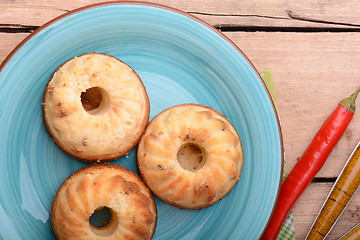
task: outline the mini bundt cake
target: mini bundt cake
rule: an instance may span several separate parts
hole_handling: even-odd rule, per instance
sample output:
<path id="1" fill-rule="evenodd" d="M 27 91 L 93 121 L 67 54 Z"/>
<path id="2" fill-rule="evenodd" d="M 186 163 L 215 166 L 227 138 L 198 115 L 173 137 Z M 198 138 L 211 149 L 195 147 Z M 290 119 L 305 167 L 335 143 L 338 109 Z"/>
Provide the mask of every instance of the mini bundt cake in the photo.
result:
<path id="1" fill-rule="evenodd" d="M 234 187 L 240 176 L 243 164 L 243 151 L 240 139 L 235 129 L 225 117 L 210 107 L 194 104 L 183 104 L 166 109 L 155 117 L 150 123 L 140 141 L 137 152 L 137 162 L 140 173 L 144 181 L 156 196 L 166 202 L 179 208 L 194 209 L 200 209 L 212 205 L 226 195 Z"/>
<path id="2" fill-rule="evenodd" d="M 45 125 L 50 135 L 64 152 L 74 157 L 88 162 L 105 161 L 112 160 L 128 153 L 139 141 L 149 120 L 149 101 L 145 87 L 136 72 L 123 62 L 108 54 L 88 53 L 71 59 L 63 64 L 54 72 L 45 89 L 43 101 L 43 116 Z"/>
<path id="3" fill-rule="evenodd" d="M 99 240 L 104 239 L 151 239 L 155 231 L 157 216 L 156 206 L 150 190 L 145 185 L 137 174 L 118 165 L 112 164 L 93 164 L 79 170 L 66 179 L 56 194 L 51 211 L 51 224 L 57 239 L 95 239 Z M 111 216 L 110 221 L 103 226 L 95 226 L 90 223 L 89 220 L 93 213 L 105 207 L 110 210 Z"/>

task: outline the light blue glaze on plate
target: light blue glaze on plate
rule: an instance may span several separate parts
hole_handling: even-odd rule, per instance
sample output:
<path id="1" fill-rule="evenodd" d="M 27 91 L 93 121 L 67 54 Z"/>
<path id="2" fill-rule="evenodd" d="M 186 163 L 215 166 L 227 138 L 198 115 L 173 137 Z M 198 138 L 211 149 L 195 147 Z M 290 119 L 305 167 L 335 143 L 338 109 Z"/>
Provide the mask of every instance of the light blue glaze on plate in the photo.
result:
<path id="1" fill-rule="evenodd" d="M 110 54 L 124 61 L 134 69 L 142 79 L 149 95 L 152 118 L 162 110 L 177 104 L 188 103 L 197 103 L 210 106 L 225 115 L 237 130 L 242 141 L 244 150 L 244 167 L 239 181 L 233 190 L 219 202 L 202 210 L 180 210 L 156 199 L 158 214 L 158 223 L 154 239 L 257 239 L 264 229 L 272 211 L 277 194 L 281 177 L 283 155 L 281 133 L 273 105 L 261 79 L 252 66 L 239 50 L 221 34 L 205 24 L 181 12 L 163 7 L 146 4 L 118 4 L 114 3 L 87 8 L 68 14 L 38 30 L 3 63 L 0 77 L 0 239 L 54 239 L 50 221 L 50 209 L 57 190 L 65 179 L 72 173 L 87 164 L 64 154 L 49 136 L 43 124 L 41 104 L 46 83 L 59 65 L 72 57 L 89 52 L 100 52 Z M 113 162 L 137 172 L 134 148 L 129 154 Z"/>

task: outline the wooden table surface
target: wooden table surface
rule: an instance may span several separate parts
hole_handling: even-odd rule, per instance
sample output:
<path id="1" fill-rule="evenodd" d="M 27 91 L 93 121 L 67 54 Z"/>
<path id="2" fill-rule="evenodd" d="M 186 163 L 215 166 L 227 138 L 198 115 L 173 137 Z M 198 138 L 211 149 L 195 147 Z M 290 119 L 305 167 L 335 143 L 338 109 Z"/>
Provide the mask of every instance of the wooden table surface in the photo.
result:
<path id="1" fill-rule="evenodd" d="M 288 170 L 291 170 L 325 119 L 337 105 L 338 101 L 354 92 L 360 85 L 360 0 L 339 1 L 319 0 L 258 0 L 254 1 L 224 0 L 185 0 L 153 0 L 152 2 L 163 4 L 183 10 L 210 23 L 230 38 L 247 55 L 259 72 L 268 66 L 272 71 L 276 90 Z M 0 61 L 1 63 L 16 45 L 37 28 L 52 19 L 73 9 L 99 1 L 83 0 L 0 0 Z M 324 166 L 293 208 L 296 239 L 304 239 L 315 217 L 349 155 L 360 138 L 360 112 L 356 112 L 354 118 L 343 137 L 335 148 Z M 360 192 L 352 200 L 330 234 L 328 239 L 335 239 L 358 222 L 360 222 Z"/>

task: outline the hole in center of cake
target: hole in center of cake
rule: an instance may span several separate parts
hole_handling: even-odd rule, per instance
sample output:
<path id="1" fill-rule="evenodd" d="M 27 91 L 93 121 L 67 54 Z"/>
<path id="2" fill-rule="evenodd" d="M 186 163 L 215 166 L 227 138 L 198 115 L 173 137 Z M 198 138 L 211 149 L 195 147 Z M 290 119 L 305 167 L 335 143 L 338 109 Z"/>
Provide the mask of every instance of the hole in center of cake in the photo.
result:
<path id="1" fill-rule="evenodd" d="M 184 143 L 180 148 L 178 151 L 177 155 L 177 159 L 180 165 L 186 170 L 194 172 L 199 170 L 200 169 L 205 165 L 206 159 L 206 153 L 204 148 L 199 145 L 195 143 Z"/>
<path id="2" fill-rule="evenodd" d="M 110 235 L 117 229 L 118 225 L 118 220 L 117 215 L 111 208 L 105 207 L 98 207 L 90 217 L 89 220 L 90 227 L 93 232 L 98 235 L 102 236 L 106 236 Z"/>
<path id="3" fill-rule="evenodd" d="M 107 92 L 102 88 L 98 87 L 92 87 L 81 93 L 81 102 L 84 109 L 84 110 L 90 114 L 94 115 L 103 112 L 107 110 L 109 106 L 109 96 Z"/>

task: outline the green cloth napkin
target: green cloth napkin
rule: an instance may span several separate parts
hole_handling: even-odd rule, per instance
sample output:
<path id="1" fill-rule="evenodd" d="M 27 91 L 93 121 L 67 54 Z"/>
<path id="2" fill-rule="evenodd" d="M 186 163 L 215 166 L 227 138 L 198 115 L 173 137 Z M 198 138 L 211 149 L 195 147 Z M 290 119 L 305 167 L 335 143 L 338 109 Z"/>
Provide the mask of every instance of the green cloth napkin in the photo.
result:
<path id="1" fill-rule="evenodd" d="M 288 239 L 295 240 L 295 233 L 293 219 L 292 213 L 290 212 L 281 228 L 277 238 L 277 240 L 283 240 Z M 277 112 L 278 112 L 278 106 L 277 108 L 275 89 L 271 72 L 269 68 L 267 68 L 262 71 L 261 75 L 272 98 Z M 286 162 L 284 158 L 283 182 L 287 175 Z"/>

